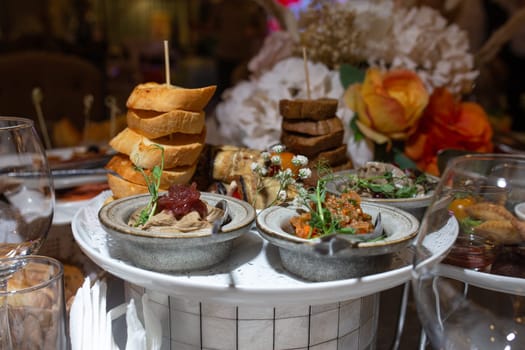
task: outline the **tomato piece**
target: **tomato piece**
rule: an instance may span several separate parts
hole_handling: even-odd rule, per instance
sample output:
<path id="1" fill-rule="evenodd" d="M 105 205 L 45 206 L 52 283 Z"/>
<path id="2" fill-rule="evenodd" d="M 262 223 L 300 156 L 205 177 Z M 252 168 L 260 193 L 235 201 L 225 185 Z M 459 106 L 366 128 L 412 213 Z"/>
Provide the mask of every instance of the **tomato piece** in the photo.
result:
<path id="1" fill-rule="evenodd" d="M 457 219 L 462 220 L 469 216 L 468 215 L 465 209 L 469 206 L 473 205 L 476 202 L 474 198 L 470 197 L 464 197 L 460 198 L 455 199 L 449 204 L 448 209 L 452 211 Z"/>

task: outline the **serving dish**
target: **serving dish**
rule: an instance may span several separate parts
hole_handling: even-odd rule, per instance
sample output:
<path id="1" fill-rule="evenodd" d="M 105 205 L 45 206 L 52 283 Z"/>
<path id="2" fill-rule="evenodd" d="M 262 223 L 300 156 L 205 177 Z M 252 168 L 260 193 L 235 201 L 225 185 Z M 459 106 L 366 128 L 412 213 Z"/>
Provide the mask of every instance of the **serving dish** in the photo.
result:
<path id="1" fill-rule="evenodd" d="M 97 217 L 99 209 L 111 194 L 109 190 L 92 199 L 74 215 L 71 226 L 75 240 L 84 253 L 99 266 L 113 275 L 152 291 L 195 300 L 204 300 L 235 305 L 315 305 L 357 298 L 401 285 L 411 279 L 412 245 L 395 253 L 390 266 L 378 273 L 357 278 L 320 282 L 307 281 L 288 272 L 283 266 L 279 255 L 278 248 L 261 237 L 255 225 L 245 234 L 234 240 L 232 252 L 224 261 L 209 268 L 182 273 L 167 273 L 157 272 L 136 266 L 110 247 L 112 239 L 102 227 Z M 424 246 L 433 254 L 429 261 L 436 261 L 450 249 L 458 234 L 457 220 L 451 218 L 443 228 L 425 237 Z"/>
<path id="2" fill-rule="evenodd" d="M 407 211 L 415 216 L 420 220 L 421 220 L 427 207 L 430 205 L 433 195 L 433 190 L 423 195 L 410 198 L 376 198 L 361 196 L 362 203 L 363 202 L 378 204 L 382 204 L 396 207 L 403 210 Z M 347 169 L 349 170 L 344 170 L 333 173 L 333 179 L 327 182 L 326 189 L 329 192 L 339 195 L 344 192 L 344 188 L 348 182 L 347 178 L 350 175 L 354 175 L 357 173 L 357 169 Z M 437 184 L 439 182 L 439 178 L 429 174 L 425 174 L 428 178 Z"/>
<path id="3" fill-rule="evenodd" d="M 411 214 L 401 209 L 385 205 L 362 202 L 361 206 L 364 212 L 370 214 L 374 221 L 380 211 L 386 238 L 376 241 L 353 244 L 331 255 L 323 255 L 318 253 L 314 245 L 320 242 L 320 238 L 310 239 L 303 239 L 292 234 L 289 222 L 292 217 L 298 215 L 297 208 L 276 206 L 262 210 L 256 219 L 256 224 L 261 236 L 279 248 L 279 253 L 284 267 L 289 271 L 302 278 L 312 281 L 325 281 L 350 278 L 376 273 L 389 265 L 393 254 L 408 246 L 416 235 L 419 227 L 419 220 Z"/>
<path id="4" fill-rule="evenodd" d="M 175 235 L 169 232 L 152 232 L 129 226 L 128 221 L 131 215 L 138 209 L 145 207 L 150 198 L 149 194 L 127 197 L 112 201 L 102 207 L 98 214 L 98 219 L 110 237 L 112 248 L 120 250 L 125 258 L 137 266 L 154 271 L 188 271 L 205 268 L 218 263 L 223 260 L 230 254 L 232 247 L 232 241 L 248 231 L 255 218 L 255 209 L 246 202 L 230 197 L 218 194 L 202 192 L 200 198 L 210 206 L 214 206 L 221 199 L 227 200 L 229 213 L 231 220 L 223 226 L 218 234 L 211 235 L 211 229 L 201 229 Z"/>

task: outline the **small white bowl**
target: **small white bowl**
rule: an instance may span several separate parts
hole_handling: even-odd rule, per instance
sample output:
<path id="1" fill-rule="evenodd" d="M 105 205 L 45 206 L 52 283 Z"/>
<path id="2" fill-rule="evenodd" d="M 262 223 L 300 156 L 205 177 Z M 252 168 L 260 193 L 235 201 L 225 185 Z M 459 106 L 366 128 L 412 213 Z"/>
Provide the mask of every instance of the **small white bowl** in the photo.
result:
<path id="1" fill-rule="evenodd" d="M 233 244 L 233 240 L 249 230 L 255 218 L 255 209 L 246 202 L 230 197 L 217 194 L 202 192 L 200 198 L 210 206 L 214 206 L 219 200 L 224 199 L 228 202 L 231 221 L 224 225 L 219 233 L 212 235 L 210 229 L 198 230 L 180 235 L 175 235 L 168 232 L 152 232 L 129 226 L 128 221 L 131 215 L 138 209 L 146 206 L 150 195 L 140 195 L 122 198 L 108 203 L 99 210 L 99 220 L 109 236 L 111 244 L 116 245 L 127 260 L 139 267 L 160 272 L 184 272 L 206 268 L 214 265 L 222 261 L 230 254 Z"/>

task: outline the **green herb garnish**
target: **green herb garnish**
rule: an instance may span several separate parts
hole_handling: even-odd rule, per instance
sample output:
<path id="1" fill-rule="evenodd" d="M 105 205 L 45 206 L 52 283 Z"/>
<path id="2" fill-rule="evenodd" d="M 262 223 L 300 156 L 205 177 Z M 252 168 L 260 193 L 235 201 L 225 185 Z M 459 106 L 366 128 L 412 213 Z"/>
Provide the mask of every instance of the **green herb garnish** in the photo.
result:
<path id="1" fill-rule="evenodd" d="M 147 205 L 140 213 L 135 226 L 139 226 L 143 225 L 154 215 L 156 211 L 162 172 L 163 172 L 164 162 L 164 148 L 158 144 L 154 144 L 161 152 L 161 161 L 160 165 L 155 165 L 152 170 L 150 174 L 147 174 L 142 167 L 135 166 L 135 170 L 139 171 L 145 179 L 146 185 L 150 194 L 150 198 Z"/>

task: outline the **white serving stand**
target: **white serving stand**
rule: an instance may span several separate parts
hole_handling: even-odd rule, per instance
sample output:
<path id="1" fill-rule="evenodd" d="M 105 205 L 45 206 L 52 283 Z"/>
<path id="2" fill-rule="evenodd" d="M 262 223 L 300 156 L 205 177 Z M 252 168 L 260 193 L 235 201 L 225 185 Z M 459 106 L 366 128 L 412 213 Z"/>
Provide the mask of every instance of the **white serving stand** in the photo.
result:
<path id="1" fill-rule="evenodd" d="M 126 281 L 127 298 L 139 298 L 146 292 L 154 305 L 163 325 L 163 343 L 177 349 L 327 349 L 366 349 L 375 347 L 377 331 L 380 292 L 400 285 L 410 280 L 412 252 L 410 248 L 395 254 L 389 269 L 381 273 L 343 280 L 324 282 L 311 282 L 302 280 L 290 274 L 282 267 L 277 248 L 267 243 L 258 233 L 255 226 L 246 234 L 236 240 L 230 257 L 222 263 L 210 269 L 181 274 L 165 274 L 142 269 L 122 260 L 117 256 L 98 220 L 97 213 L 108 194 L 102 193 L 77 212 L 72 222 L 73 235 L 83 252 L 101 268 Z M 457 222 L 451 220 L 445 229 L 425 239 L 425 246 L 433 254 L 432 259 L 438 259 L 454 242 L 458 232 Z"/>

